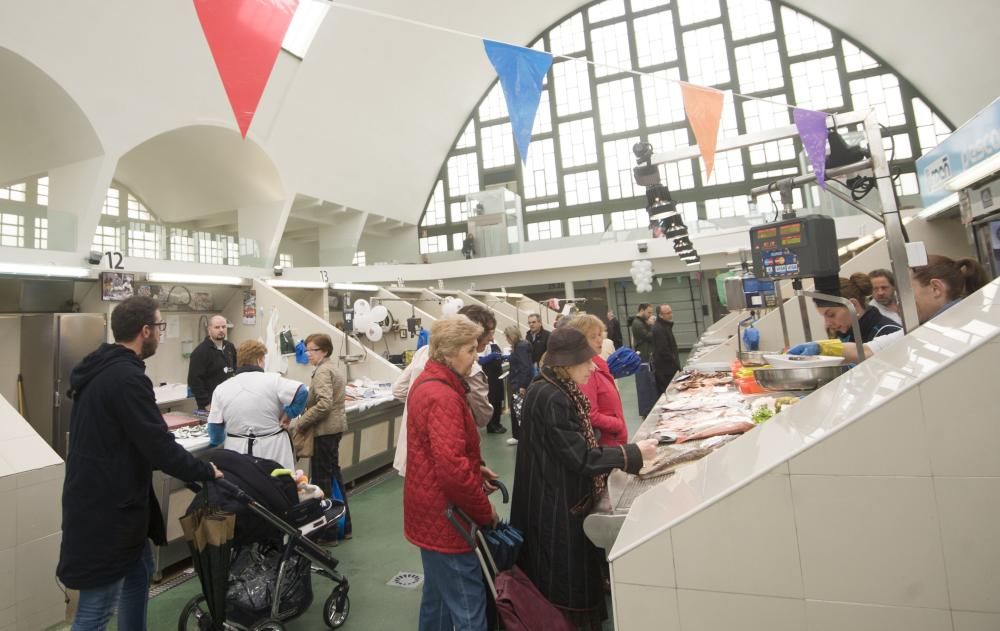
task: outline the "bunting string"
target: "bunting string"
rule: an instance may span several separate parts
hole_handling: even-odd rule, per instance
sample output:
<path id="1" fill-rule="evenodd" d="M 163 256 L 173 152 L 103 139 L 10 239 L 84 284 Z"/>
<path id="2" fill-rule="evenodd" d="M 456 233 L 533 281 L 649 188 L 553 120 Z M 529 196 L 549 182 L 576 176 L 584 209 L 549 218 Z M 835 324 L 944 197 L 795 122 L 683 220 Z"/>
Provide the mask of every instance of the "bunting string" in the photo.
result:
<path id="1" fill-rule="evenodd" d="M 330 7 L 336 9 L 343 9 L 369 15 L 462 37 L 479 40 L 490 40 L 512 47 L 534 52 L 545 52 L 529 47 L 450 28 L 354 5 L 345 4 L 341 2 L 330 2 Z M 592 66 L 612 70 L 617 73 L 646 78 L 666 83 L 699 87 L 708 87 L 655 74 L 596 62 L 585 57 L 548 53 L 555 59 L 580 62 L 584 62 Z M 794 104 L 743 94 L 730 90 L 724 90 L 735 97 L 767 103 L 793 110 L 799 106 Z"/>

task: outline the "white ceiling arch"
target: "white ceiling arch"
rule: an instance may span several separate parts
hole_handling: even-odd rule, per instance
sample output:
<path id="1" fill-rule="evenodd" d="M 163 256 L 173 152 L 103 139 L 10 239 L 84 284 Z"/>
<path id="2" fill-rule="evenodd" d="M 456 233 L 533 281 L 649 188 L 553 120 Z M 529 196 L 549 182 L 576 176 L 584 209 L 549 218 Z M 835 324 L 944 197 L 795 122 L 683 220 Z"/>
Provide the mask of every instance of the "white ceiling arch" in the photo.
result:
<path id="1" fill-rule="evenodd" d="M 68 93 L 43 70 L 18 54 L 3 47 L 0 41 L 0 151 L 0 184 L 45 172 L 50 169 L 104 154 L 103 147 L 94 129 L 86 115 Z"/>
<path id="2" fill-rule="evenodd" d="M 138 196 L 165 222 L 188 222 L 223 213 L 234 216 L 238 208 L 256 206 L 285 199 L 286 194 L 279 171 L 267 153 L 251 139 L 242 139 L 238 131 L 215 125 L 194 125 L 165 132 L 143 142 L 122 156 L 116 169 L 115 178 Z"/>

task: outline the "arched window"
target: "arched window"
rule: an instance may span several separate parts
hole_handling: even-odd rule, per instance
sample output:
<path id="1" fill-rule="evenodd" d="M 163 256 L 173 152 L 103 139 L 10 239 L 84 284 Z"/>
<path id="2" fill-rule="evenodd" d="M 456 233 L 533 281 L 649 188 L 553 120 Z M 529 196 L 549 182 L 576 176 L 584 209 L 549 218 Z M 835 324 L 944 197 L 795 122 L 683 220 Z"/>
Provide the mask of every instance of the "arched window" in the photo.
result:
<path id="1" fill-rule="evenodd" d="M 758 97 L 770 102 L 727 97 L 719 137 L 731 137 L 791 124 L 791 110 L 784 103 L 835 113 L 874 107 L 883 126 L 892 163 L 901 173 L 896 186 L 904 196 L 918 193 L 914 159 L 948 135 L 952 129 L 904 78 L 844 35 L 779 2 L 768 0 L 604 0 L 580 9 L 543 33 L 531 46 L 554 54 L 591 59 L 595 64 L 556 58 L 544 84 L 527 162 L 522 166 L 516 156 L 508 114 L 499 82 L 492 85 L 462 129 L 433 187 L 421 222 L 420 253 L 461 248 L 461 241 L 447 237 L 466 232 L 465 195 L 493 185 L 510 184 L 523 198 L 526 239 L 533 240 L 647 226 L 644 191 L 634 183 L 632 145 L 643 139 L 660 151 L 692 144 L 678 84 L 654 79 L 660 76 Z M 662 175 L 691 226 L 697 220 L 749 214 L 747 191 L 762 182 L 799 171 L 799 139 L 788 139 L 717 153 L 713 175 L 706 180 L 701 160 L 687 160 L 662 166 Z M 652 76 L 635 76 L 623 70 L 637 70 Z"/>

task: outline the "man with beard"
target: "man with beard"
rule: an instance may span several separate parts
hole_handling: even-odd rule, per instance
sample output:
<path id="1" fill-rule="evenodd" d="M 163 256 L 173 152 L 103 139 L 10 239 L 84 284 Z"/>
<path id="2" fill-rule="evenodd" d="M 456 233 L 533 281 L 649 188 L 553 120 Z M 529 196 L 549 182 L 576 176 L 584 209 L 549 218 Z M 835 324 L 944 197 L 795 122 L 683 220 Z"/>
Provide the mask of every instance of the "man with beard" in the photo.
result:
<path id="1" fill-rule="evenodd" d="M 897 299 L 894 275 L 891 271 L 884 269 L 876 269 L 868 274 L 872 284 L 872 305 L 884 316 L 901 325 L 900 306 Z"/>
<path id="2" fill-rule="evenodd" d="M 225 317 L 221 315 L 214 315 L 209 320 L 206 330 L 207 336 L 192 352 L 189 362 L 188 385 L 196 401 L 198 409 L 209 409 L 215 388 L 235 373 L 237 356 L 235 346 L 226 340 L 228 324 Z"/>
<path id="3" fill-rule="evenodd" d="M 680 367 L 678 348 L 672 329 L 673 328 L 672 309 L 670 305 L 662 304 L 658 309 L 656 321 L 653 327 L 653 340 L 652 367 L 656 384 L 656 389 L 659 394 L 663 393 Z"/>
<path id="4" fill-rule="evenodd" d="M 65 586 L 81 591 L 72 629 L 103 630 L 117 609 L 119 629 L 145 629 L 149 580 L 154 569 L 149 539 L 158 545 L 166 544 L 165 524 L 152 488 L 152 472 L 155 468 L 186 482 L 203 482 L 223 476 L 211 463 L 199 461 L 174 441 L 156 404 L 152 383 L 145 374 L 144 360 L 154 354 L 166 325 L 154 299 L 134 296 L 119 304 L 110 315 L 115 344 L 105 343 L 82 360 L 71 372 L 69 395 L 73 401 L 62 503 L 63 512 L 61 552 L 56 574 Z"/>

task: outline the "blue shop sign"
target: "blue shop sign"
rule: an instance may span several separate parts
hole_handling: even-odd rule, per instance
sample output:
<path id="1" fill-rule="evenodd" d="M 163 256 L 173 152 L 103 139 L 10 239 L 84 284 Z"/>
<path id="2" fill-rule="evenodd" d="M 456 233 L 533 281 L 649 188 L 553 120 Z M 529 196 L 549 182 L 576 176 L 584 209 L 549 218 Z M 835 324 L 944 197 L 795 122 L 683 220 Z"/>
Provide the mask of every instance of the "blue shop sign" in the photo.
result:
<path id="1" fill-rule="evenodd" d="M 952 193 L 943 186 L 945 182 L 966 170 L 1000 152 L 1000 99 L 997 99 L 954 132 L 936 147 L 917 159 L 916 167 L 922 200 L 926 207 L 946 197 Z"/>

